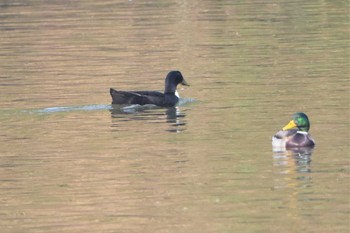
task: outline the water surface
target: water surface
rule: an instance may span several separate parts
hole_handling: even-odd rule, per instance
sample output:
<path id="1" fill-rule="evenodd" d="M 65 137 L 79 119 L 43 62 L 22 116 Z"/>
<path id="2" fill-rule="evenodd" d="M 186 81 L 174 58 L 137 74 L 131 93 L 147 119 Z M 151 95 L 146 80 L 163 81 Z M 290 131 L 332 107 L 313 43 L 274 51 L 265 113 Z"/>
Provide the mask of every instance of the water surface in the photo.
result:
<path id="1" fill-rule="evenodd" d="M 274 2 L 250 1 L 117 1 L 0 1 L 0 227 L 2 232 L 259 232 L 349 232 L 349 227 L 349 85 L 349 57 L 348 4 L 342 1 L 286 1 Z M 109 87 L 127 90 L 162 90 L 167 71 L 179 69 L 191 86 L 179 89 L 180 96 L 194 100 L 169 109 L 149 107 L 135 108 L 110 106 Z M 295 111 L 306 111 L 311 121 L 311 133 L 317 142 L 314 150 L 274 152 L 271 147 L 271 136 L 288 122 Z"/>

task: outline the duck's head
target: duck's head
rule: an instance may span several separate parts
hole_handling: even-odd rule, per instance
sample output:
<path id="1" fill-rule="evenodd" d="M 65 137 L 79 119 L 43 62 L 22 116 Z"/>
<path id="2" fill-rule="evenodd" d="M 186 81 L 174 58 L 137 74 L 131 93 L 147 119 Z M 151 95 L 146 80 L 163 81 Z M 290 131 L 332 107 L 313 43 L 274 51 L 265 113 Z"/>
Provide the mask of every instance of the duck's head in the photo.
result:
<path id="1" fill-rule="evenodd" d="M 310 123 L 308 118 L 306 114 L 302 112 L 298 112 L 293 115 L 293 119 L 285 126 L 284 125 L 283 130 L 296 129 L 300 130 L 301 131 L 308 132 L 310 127 Z"/>
<path id="2" fill-rule="evenodd" d="M 187 86 L 189 86 L 189 85 L 185 80 L 182 75 L 180 71 L 170 71 L 167 76 L 165 80 L 165 93 L 174 93 L 176 90 L 177 85 L 180 84 Z"/>

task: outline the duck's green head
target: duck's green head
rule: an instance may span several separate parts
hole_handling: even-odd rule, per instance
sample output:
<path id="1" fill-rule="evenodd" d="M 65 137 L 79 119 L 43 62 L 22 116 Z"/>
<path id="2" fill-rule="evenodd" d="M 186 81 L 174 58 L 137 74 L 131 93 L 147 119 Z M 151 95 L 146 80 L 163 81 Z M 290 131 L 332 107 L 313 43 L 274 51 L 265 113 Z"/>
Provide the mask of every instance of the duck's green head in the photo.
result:
<path id="1" fill-rule="evenodd" d="M 306 114 L 301 112 L 298 112 L 293 115 L 293 119 L 285 126 L 284 125 L 283 130 L 287 130 L 296 128 L 301 131 L 308 132 L 310 127 L 310 123 L 308 118 Z"/>

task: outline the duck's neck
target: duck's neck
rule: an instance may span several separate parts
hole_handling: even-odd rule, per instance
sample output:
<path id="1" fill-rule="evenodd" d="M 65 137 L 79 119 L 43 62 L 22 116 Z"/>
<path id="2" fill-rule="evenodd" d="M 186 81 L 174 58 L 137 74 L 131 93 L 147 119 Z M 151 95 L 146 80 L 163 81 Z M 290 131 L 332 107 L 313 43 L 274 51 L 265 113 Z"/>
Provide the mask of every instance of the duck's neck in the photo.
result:
<path id="1" fill-rule="evenodd" d="M 301 131 L 306 132 L 306 134 L 309 130 L 310 126 L 309 125 L 305 125 L 307 126 L 298 127 L 298 130 Z"/>
<path id="2" fill-rule="evenodd" d="M 167 77 L 165 81 L 165 86 L 164 93 L 171 94 L 171 93 L 175 93 L 176 91 L 177 85 L 175 85 L 175 84 L 171 82 L 171 80 Z"/>
<path id="3" fill-rule="evenodd" d="M 179 98 L 180 98 L 180 96 L 177 90 L 173 91 L 175 92 L 166 92 L 163 94 L 168 95 L 174 95 Z"/>
<path id="4" fill-rule="evenodd" d="M 298 130 L 297 133 L 301 134 L 305 134 L 305 135 L 309 133 L 307 132 Z"/>

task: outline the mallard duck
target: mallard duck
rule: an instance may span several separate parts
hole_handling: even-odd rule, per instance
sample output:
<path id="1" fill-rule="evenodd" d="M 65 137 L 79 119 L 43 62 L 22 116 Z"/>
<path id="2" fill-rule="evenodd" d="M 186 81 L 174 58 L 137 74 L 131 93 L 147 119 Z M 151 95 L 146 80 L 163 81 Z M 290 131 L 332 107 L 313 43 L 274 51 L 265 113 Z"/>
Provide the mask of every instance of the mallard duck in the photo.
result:
<path id="1" fill-rule="evenodd" d="M 159 92 L 155 91 L 118 91 L 110 87 L 110 92 L 112 99 L 112 104 L 137 104 L 142 105 L 151 104 L 156 105 L 162 107 L 172 107 L 176 105 L 179 100 L 179 97 L 176 90 L 178 84 L 183 84 L 181 85 L 190 86 L 185 80 L 182 75 L 180 71 L 170 71 L 166 77 L 165 82 L 165 88 L 164 93 Z"/>
<path id="2" fill-rule="evenodd" d="M 302 112 L 298 112 L 293 115 L 292 120 L 272 137 L 272 143 L 273 147 L 287 148 L 306 147 L 314 147 L 315 143 L 314 139 L 311 136 L 308 132 L 310 128 L 310 123 L 308 118 L 306 114 Z"/>

